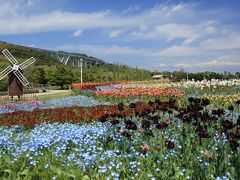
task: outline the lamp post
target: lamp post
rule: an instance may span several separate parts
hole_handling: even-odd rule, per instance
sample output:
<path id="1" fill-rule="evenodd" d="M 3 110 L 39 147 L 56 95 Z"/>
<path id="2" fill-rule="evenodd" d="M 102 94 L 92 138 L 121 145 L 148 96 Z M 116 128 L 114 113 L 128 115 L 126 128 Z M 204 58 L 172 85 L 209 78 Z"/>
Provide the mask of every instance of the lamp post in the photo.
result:
<path id="1" fill-rule="evenodd" d="M 83 68 L 82 70 L 83 64 L 83 59 L 81 57 L 80 62 L 81 74 L 81 84 L 83 82 L 82 73 Z"/>

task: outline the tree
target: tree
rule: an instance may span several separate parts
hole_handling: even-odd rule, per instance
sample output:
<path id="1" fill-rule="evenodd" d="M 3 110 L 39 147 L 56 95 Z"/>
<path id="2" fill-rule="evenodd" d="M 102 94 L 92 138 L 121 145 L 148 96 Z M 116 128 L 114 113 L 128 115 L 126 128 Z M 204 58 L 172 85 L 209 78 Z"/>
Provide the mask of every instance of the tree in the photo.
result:
<path id="1" fill-rule="evenodd" d="M 7 91 L 8 89 L 8 78 L 5 78 L 1 80 L 0 83 L 0 91 Z"/>
<path id="2" fill-rule="evenodd" d="M 64 86 L 65 85 L 69 85 L 73 83 L 74 79 L 74 75 L 70 68 L 63 66 L 65 65 L 60 64 L 58 65 L 57 65 L 53 68 L 49 68 L 47 72 L 47 76 L 49 81 L 52 85 L 56 85 L 61 87 L 63 90 Z"/>
<path id="3" fill-rule="evenodd" d="M 3 78 L 5 79 L 0 80 L 0 91 L 7 91 L 8 87 L 8 77 Z M 9 66 L 8 62 L 0 62 L 0 72 L 6 68 L 8 66 Z"/>
<path id="4" fill-rule="evenodd" d="M 46 72 L 45 72 L 44 68 L 39 68 L 35 70 L 32 76 L 32 81 L 37 84 L 47 84 L 48 82 L 48 80 L 46 76 Z"/>
<path id="5" fill-rule="evenodd" d="M 236 72 L 235 74 L 236 78 L 240 78 L 240 72 Z"/>

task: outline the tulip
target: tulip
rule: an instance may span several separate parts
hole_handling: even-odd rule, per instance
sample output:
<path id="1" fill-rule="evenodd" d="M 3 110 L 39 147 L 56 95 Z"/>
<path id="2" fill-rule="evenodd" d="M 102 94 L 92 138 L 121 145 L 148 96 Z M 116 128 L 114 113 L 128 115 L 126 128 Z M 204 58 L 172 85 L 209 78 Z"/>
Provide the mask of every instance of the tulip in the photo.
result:
<path id="1" fill-rule="evenodd" d="M 143 153 L 145 156 L 147 152 L 151 150 L 151 147 L 149 145 L 145 144 L 141 147 L 142 154 Z"/>
<path id="2" fill-rule="evenodd" d="M 210 158 L 213 156 L 213 153 L 207 150 L 205 150 L 203 154 L 205 157 Z"/>
<path id="3" fill-rule="evenodd" d="M 167 149 L 173 149 L 175 146 L 174 142 L 170 141 L 171 140 L 166 140 L 165 143 L 165 147 L 166 145 Z"/>

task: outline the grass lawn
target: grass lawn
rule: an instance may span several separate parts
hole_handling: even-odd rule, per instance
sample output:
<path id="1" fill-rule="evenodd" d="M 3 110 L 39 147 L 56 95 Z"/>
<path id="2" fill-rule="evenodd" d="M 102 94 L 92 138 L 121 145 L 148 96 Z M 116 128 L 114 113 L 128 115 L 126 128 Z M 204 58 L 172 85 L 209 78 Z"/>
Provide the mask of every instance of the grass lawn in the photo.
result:
<path id="1" fill-rule="evenodd" d="M 44 101 L 49 100 L 55 98 L 60 98 L 67 97 L 73 94 L 71 93 L 73 92 L 68 91 L 70 92 L 65 92 L 53 94 L 45 94 L 47 95 L 43 94 L 38 96 L 38 97 L 40 101 Z"/>
<path id="2" fill-rule="evenodd" d="M 67 97 L 72 95 L 74 94 L 70 91 L 68 92 L 62 92 L 51 94 L 39 94 L 39 96 L 36 92 L 36 96 L 37 95 L 39 100 L 42 101 L 50 100 L 51 99 L 56 98 L 60 98 Z M 1 101 L 0 100 L 0 105 L 3 105 L 9 103 L 11 102 Z"/>

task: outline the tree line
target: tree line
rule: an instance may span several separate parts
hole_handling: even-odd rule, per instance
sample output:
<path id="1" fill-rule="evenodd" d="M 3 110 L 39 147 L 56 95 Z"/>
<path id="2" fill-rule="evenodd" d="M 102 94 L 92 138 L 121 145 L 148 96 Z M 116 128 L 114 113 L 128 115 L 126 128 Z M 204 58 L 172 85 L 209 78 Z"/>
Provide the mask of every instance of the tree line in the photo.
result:
<path id="1" fill-rule="evenodd" d="M 73 83 L 80 83 L 80 77 L 81 73 L 79 68 L 68 66 L 61 64 L 56 64 L 52 66 L 34 66 L 34 65 L 30 67 L 25 69 L 24 75 L 30 83 L 39 84 L 49 84 L 55 86 L 59 86 L 63 89 L 65 85 L 69 85 Z M 135 68 L 130 67 L 126 65 L 114 64 L 106 64 L 98 67 L 87 68 L 83 68 L 83 78 L 84 82 L 102 82 L 109 81 L 130 80 L 147 80 L 151 79 L 151 71 Z M 8 82 L 6 77 L 0 81 L 0 91 L 6 91 Z M 3 63 L 0 63 L 0 70 L 3 70 Z"/>
<path id="2" fill-rule="evenodd" d="M 210 72 L 208 71 L 204 72 L 188 73 L 183 70 L 170 72 L 171 71 L 156 72 L 152 72 L 148 70 L 133 68 L 126 65 L 118 64 L 106 64 L 98 67 L 87 68 L 83 68 L 83 78 L 84 82 L 103 82 L 108 81 L 131 80 L 150 80 L 152 76 L 158 74 L 162 74 L 165 78 L 169 78 L 171 81 L 192 80 L 201 80 L 205 79 L 209 80 L 214 79 L 227 79 L 240 78 L 240 72 L 236 72 L 235 74 L 228 72 L 219 73 L 215 72 Z M 48 65 L 39 65 L 41 66 L 35 64 L 30 66 L 24 70 L 24 75 L 30 83 L 39 84 L 47 84 L 55 86 L 59 86 L 63 89 L 66 84 L 67 85 L 80 82 L 80 69 L 75 67 L 67 66 L 62 64 Z M 0 91 L 6 91 L 8 86 L 8 81 L 6 77 L 0 81 Z M 4 62 L 0 62 L 0 72 L 9 65 L 9 63 L 2 61 Z"/>
<path id="3" fill-rule="evenodd" d="M 240 72 L 232 73 L 225 71 L 222 73 L 212 72 L 208 71 L 202 72 L 193 72 L 195 73 L 190 72 L 186 72 L 183 70 L 178 70 L 180 71 L 176 71 L 170 72 L 171 71 L 156 72 L 156 71 L 151 74 L 153 75 L 160 74 L 164 76 L 166 78 L 168 78 L 173 81 L 190 80 L 194 79 L 195 80 L 201 80 L 199 81 L 206 79 L 206 80 L 217 79 L 223 80 L 236 79 L 240 78 Z"/>

